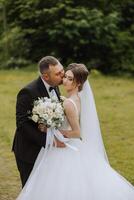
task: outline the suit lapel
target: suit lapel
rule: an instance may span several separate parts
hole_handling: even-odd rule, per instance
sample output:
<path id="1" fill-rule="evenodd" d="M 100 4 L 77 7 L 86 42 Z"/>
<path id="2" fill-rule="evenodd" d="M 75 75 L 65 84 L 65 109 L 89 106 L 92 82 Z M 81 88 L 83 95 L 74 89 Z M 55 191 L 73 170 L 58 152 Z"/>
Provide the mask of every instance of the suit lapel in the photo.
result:
<path id="1" fill-rule="evenodd" d="M 56 87 L 55 91 L 57 95 L 59 102 L 61 100 L 60 97 L 60 92 L 58 87 Z"/>
<path id="2" fill-rule="evenodd" d="M 41 97 L 49 97 L 50 99 L 50 97 L 44 84 L 40 77 L 37 79 L 38 89 Z M 58 87 L 56 87 L 55 91 L 60 102 L 60 92 Z"/>
<path id="3" fill-rule="evenodd" d="M 45 97 L 49 97 L 49 95 L 45 86 L 43 82 L 40 77 L 37 79 L 38 88 L 40 95 L 40 96 Z"/>

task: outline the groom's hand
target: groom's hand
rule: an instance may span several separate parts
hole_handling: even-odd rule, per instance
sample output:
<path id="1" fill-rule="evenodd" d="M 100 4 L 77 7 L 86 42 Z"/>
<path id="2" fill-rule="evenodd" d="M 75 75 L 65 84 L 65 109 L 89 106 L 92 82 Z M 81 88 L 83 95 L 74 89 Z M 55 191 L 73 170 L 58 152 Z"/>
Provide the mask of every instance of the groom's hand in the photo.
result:
<path id="1" fill-rule="evenodd" d="M 41 132 L 45 132 L 46 134 L 47 130 L 47 127 L 43 124 L 39 124 L 38 127 Z"/>

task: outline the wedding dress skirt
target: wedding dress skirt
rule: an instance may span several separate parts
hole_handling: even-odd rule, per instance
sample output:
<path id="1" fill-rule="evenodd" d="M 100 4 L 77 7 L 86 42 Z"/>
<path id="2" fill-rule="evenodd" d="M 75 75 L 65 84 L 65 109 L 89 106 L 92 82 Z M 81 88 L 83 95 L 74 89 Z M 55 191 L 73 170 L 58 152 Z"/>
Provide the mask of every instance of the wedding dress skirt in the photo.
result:
<path id="1" fill-rule="evenodd" d="M 42 148 L 36 161 L 35 165 L 31 174 L 25 186 L 16 200 L 134 200 L 134 187 L 124 178 L 114 170 L 110 166 L 98 153 L 98 157 L 94 157 L 93 152 L 86 152 L 84 146 L 83 141 L 79 139 L 72 139 L 68 142 L 79 150 L 77 151 L 68 147 L 63 148 L 59 148 L 53 147 L 46 153 L 45 149 Z"/>

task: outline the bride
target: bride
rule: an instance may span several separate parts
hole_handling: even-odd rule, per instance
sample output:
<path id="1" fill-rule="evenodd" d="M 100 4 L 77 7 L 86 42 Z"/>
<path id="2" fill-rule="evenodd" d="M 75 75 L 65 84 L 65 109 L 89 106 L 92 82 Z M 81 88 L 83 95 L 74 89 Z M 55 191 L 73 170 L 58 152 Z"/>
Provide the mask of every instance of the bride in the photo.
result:
<path id="1" fill-rule="evenodd" d="M 49 139 L 47 142 L 46 149 L 42 148 L 39 154 L 30 177 L 16 200 L 134 200 L 134 187 L 124 178 L 113 169 L 110 167 L 103 143 L 93 96 L 90 86 L 87 79 L 88 75 L 88 72 L 85 66 L 86 65 L 74 63 L 67 67 L 63 81 L 64 87 L 68 95 L 64 102 L 64 107 L 66 115 L 65 120 L 60 131 L 57 130 L 57 135 L 62 137 L 61 141 L 65 143 L 65 148 L 58 148 L 55 146 L 49 146 Z M 50 136 L 48 131 L 47 136 Z"/>

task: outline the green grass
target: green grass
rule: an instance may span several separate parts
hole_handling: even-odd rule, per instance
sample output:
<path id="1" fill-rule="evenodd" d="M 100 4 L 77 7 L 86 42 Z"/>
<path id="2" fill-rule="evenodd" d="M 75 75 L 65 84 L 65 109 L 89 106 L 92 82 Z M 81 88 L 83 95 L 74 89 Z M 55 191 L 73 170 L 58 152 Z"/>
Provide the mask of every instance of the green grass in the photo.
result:
<path id="1" fill-rule="evenodd" d="M 101 75 L 98 73 L 92 73 L 90 77 L 90 82 L 93 89 L 94 94 L 101 126 L 103 137 L 109 160 L 113 168 L 117 170 L 121 174 L 125 177 L 134 185 L 134 143 L 134 133 L 133 135 L 134 125 L 133 121 L 134 117 L 134 111 L 133 107 L 134 97 L 134 81 L 132 78 L 110 77 Z M 15 109 L 16 95 L 20 88 L 21 88 L 30 81 L 38 76 L 38 73 L 33 71 L 27 70 L 12 70 L 6 71 L 2 70 L 4 71 L 0 71 L 0 100 L 1 104 L 0 109 L 0 151 L 0 200 L 4 200 L 6 199 L 11 200 L 15 199 L 20 190 L 20 181 L 18 172 L 16 166 L 13 153 L 11 151 L 11 147 L 14 134 L 15 130 Z M 63 91 L 63 88 L 60 89 Z"/>

